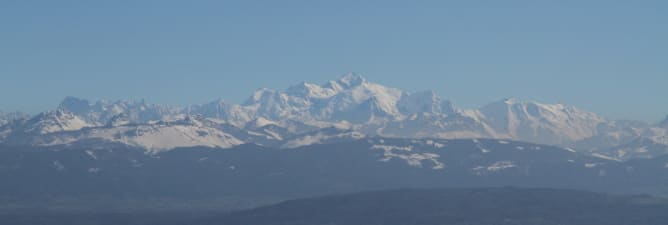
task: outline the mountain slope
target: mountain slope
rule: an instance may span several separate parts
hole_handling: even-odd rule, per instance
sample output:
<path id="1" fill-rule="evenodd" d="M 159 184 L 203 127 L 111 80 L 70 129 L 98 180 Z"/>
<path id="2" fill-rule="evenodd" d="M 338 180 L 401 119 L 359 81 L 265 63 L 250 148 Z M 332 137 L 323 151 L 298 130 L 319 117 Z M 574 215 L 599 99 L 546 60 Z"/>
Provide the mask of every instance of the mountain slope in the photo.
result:
<path id="1" fill-rule="evenodd" d="M 489 104 L 480 109 L 483 118 L 499 135 L 509 135 L 505 138 L 511 138 L 521 140 L 533 140 L 538 143 L 553 144 L 557 144 L 572 143 L 576 141 L 596 135 L 598 125 L 605 122 L 605 120 L 593 113 L 584 111 L 571 106 L 566 106 L 561 104 L 551 105 L 543 104 L 532 102 L 523 102 L 512 99 L 506 99 L 502 101 Z"/>
<path id="2" fill-rule="evenodd" d="M 13 122 L 14 120 L 18 120 L 25 119 L 29 117 L 30 116 L 26 114 L 21 112 L 6 112 L 0 111 L 0 127 L 6 124 Z"/>
<path id="3" fill-rule="evenodd" d="M 156 151 L 151 154 L 120 144 L 91 147 L 63 146 L 35 148 L 0 146 L 0 177 L 5 181 L 0 188 L 0 195 L 18 196 L 23 194 L 57 196 L 73 193 L 86 195 L 115 194 L 133 196 L 250 196 L 294 197 L 377 189 L 411 187 L 510 186 L 570 188 L 628 193 L 661 193 L 666 176 L 665 158 L 659 157 L 655 160 L 621 162 L 579 154 L 570 149 L 520 142 L 485 139 L 443 140 L 364 138 L 359 140 L 310 145 L 287 149 L 271 148 L 247 144 L 234 146 L 227 149 L 200 147 L 179 148 L 169 151 Z"/>
<path id="4" fill-rule="evenodd" d="M 66 97 L 57 109 L 39 114 L 29 119 L 9 120 L 0 118 L 0 143 L 19 145 L 53 145 L 77 143 L 88 143 L 94 146 L 96 140 L 128 144 L 135 147 L 166 150 L 188 146 L 229 147 L 243 143 L 252 143 L 271 147 L 288 146 L 302 146 L 306 143 L 313 144 L 353 140 L 357 137 L 430 138 L 448 139 L 477 138 L 507 139 L 573 148 L 577 151 L 625 160 L 637 157 L 655 156 L 665 153 L 658 146 L 667 145 L 668 122 L 653 125 L 634 121 L 620 121 L 608 120 L 591 112 L 563 104 L 548 104 L 510 99 L 494 102 L 477 109 L 461 109 L 432 91 L 410 93 L 371 82 L 359 75 L 350 73 L 338 79 L 319 84 L 303 82 L 281 91 L 263 88 L 256 91 L 242 104 L 229 103 L 221 100 L 185 107 L 177 107 L 149 104 L 142 101 L 113 101 L 104 100 L 95 102 L 73 97 Z M 296 144 L 297 137 L 306 137 L 311 133 L 334 127 L 340 134 L 325 133 L 332 138 L 303 140 L 301 144 Z M 652 154 L 619 154 L 620 149 L 628 149 L 630 145 L 634 149 L 652 148 Z M 120 133 L 129 133 L 129 129 L 147 130 L 148 136 L 116 135 Z M 182 123 L 189 118 L 201 118 L 209 124 L 205 128 L 192 123 Z M 214 134 L 210 136 L 197 136 L 201 133 Z M 622 150 L 630 153 L 636 150 Z"/>
<path id="5" fill-rule="evenodd" d="M 644 196 L 615 196 L 578 191 L 547 189 L 486 188 L 472 189 L 416 189 L 370 192 L 288 201 L 275 205 L 232 213 L 225 216 L 198 221 L 199 224 L 215 224 L 238 225 L 248 224 L 261 225 L 277 225 L 281 224 L 302 225 L 318 225 L 335 224 L 358 225 L 402 225 L 406 224 L 437 225 L 443 224 L 460 225 L 476 224 L 481 225 L 521 225 L 525 224 L 542 225 L 586 225 L 595 224 L 618 225 L 638 224 L 653 225 L 664 224 L 667 220 L 668 200 Z"/>

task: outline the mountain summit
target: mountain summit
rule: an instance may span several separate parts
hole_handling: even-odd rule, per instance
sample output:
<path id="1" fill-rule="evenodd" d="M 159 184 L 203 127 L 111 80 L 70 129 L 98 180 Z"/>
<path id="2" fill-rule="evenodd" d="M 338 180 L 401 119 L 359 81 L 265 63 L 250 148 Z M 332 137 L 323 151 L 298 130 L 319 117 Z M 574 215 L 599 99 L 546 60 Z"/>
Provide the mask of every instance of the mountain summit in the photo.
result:
<path id="1" fill-rule="evenodd" d="M 226 147 L 247 143 L 262 145 L 297 146 L 336 136 L 378 136 L 398 138 L 484 138 L 507 139 L 569 147 L 584 151 L 590 151 L 610 157 L 633 158 L 633 154 L 648 155 L 645 151 L 655 151 L 651 155 L 668 153 L 668 143 L 667 139 L 668 119 L 656 126 L 633 122 L 608 120 L 594 113 L 564 104 L 547 104 L 509 98 L 488 104 L 478 109 L 460 109 L 433 91 L 426 91 L 411 93 L 374 83 L 355 73 L 349 73 L 337 79 L 319 84 L 304 82 L 291 86 L 284 91 L 262 88 L 258 89 L 242 104 L 227 103 L 219 99 L 210 103 L 181 107 L 148 104 L 143 101 L 100 101 L 94 102 L 74 97 L 66 97 L 56 110 L 43 113 L 26 120 L 1 120 L 6 125 L 0 127 L 0 142 L 20 142 L 27 145 L 48 145 L 82 143 L 93 143 L 97 140 L 154 149 L 168 149 L 178 146 L 203 146 Z M 317 131 L 333 127 L 354 135 L 340 135 Z M 113 133 L 133 130 L 148 130 L 142 135 L 123 133 Z M 630 143 L 642 143 L 633 145 L 623 145 Z M 640 138 L 650 141 L 636 141 Z M 314 136 L 306 134 L 324 134 Z"/>

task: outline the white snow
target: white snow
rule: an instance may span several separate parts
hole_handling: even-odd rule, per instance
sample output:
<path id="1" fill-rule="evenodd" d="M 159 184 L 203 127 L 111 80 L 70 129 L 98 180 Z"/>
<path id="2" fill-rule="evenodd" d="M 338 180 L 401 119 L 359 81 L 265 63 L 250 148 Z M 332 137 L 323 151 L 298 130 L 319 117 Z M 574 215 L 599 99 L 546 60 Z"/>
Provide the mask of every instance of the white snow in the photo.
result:
<path id="1" fill-rule="evenodd" d="M 598 153 L 593 153 L 592 156 L 603 159 L 614 161 L 620 161 L 619 159 L 605 155 Z"/>
<path id="2" fill-rule="evenodd" d="M 207 104 L 179 107 L 147 104 L 142 101 L 106 101 L 90 102 L 82 99 L 68 98 L 55 110 L 42 113 L 14 127 L 7 126 L 0 128 L 0 142 L 13 135 L 22 135 L 27 145 L 47 145 L 70 144 L 78 141 L 97 140 L 120 143 L 160 151 L 177 147 L 204 146 L 226 148 L 242 144 L 247 137 L 247 132 L 258 136 L 249 138 L 249 142 L 263 141 L 267 138 L 287 143 L 283 147 L 294 147 L 345 139 L 352 139 L 370 136 L 425 139 L 436 148 L 445 148 L 444 142 L 437 142 L 429 139 L 495 138 L 499 144 L 510 144 L 510 140 L 571 147 L 581 149 L 578 144 L 585 139 L 597 144 L 596 149 L 608 149 L 639 138 L 668 146 L 668 130 L 662 125 L 640 125 L 605 119 L 595 114 L 575 107 L 562 104 L 548 104 L 512 99 L 506 99 L 492 103 L 478 109 L 458 109 L 432 91 L 412 93 L 370 82 L 361 76 L 351 73 L 338 79 L 319 84 L 303 82 L 282 91 L 263 88 L 256 90 L 244 104 L 225 103 L 220 99 Z M 668 152 L 653 152 L 655 148 L 637 146 L 614 149 L 615 154 L 601 152 L 600 158 L 615 160 L 636 157 L 649 157 Z M 342 135 L 326 134 L 300 135 L 331 126 L 352 131 Z M 255 128 L 272 125 L 284 128 L 289 133 L 283 133 L 278 130 L 259 130 Z M 243 133 L 231 133 L 218 125 L 236 126 Z M 490 151 L 483 146 L 478 146 L 484 154 Z M 8 122 L 2 117 L 0 124 Z M 539 150 L 539 147 L 522 147 Z M 572 148 L 564 148 L 568 151 L 575 152 Z M 299 137 L 285 141 L 288 137 Z M 476 143 L 483 143 L 476 139 L 472 139 Z"/>
<path id="3" fill-rule="evenodd" d="M 516 165 L 511 161 L 499 161 L 487 167 L 487 170 L 493 172 L 503 170 L 510 168 L 516 167 Z"/>
<path id="4" fill-rule="evenodd" d="M 98 159 L 96 155 L 90 150 L 86 150 L 85 153 L 93 159 L 96 160 Z"/>
<path id="5" fill-rule="evenodd" d="M 374 145 L 370 148 L 373 149 L 381 149 L 385 151 L 390 151 L 394 150 L 403 151 L 411 151 L 413 150 L 413 146 L 400 146 L 382 145 Z"/>
<path id="6" fill-rule="evenodd" d="M 374 145 L 370 148 L 373 150 L 383 150 L 384 154 L 384 158 L 380 160 L 386 162 L 394 158 L 405 160 L 409 165 L 416 167 L 423 167 L 423 161 L 429 161 L 433 164 L 432 169 L 437 170 L 444 169 L 446 165 L 438 160 L 440 155 L 433 153 L 411 153 L 413 150 L 413 146 L 402 146 L 380 145 Z"/>
<path id="7" fill-rule="evenodd" d="M 595 163 L 586 163 L 585 166 L 587 168 L 593 168 L 597 166 L 599 164 Z"/>
<path id="8" fill-rule="evenodd" d="M 367 136 L 359 132 L 353 131 L 344 132 L 333 134 L 327 134 L 320 132 L 314 134 L 306 135 L 288 141 L 280 147 L 283 148 L 294 148 L 316 144 L 324 144 L 330 141 L 343 140 L 354 140 L 361 139 Z"/>
<path id="9" fill-rule="evenodd" d="M 51 141 L 43 145 L 52 145 L 67 144 L 82 140 L 101 140 L 126 144 L 126 145 L 144 148 L 151 152 L 156 152 L 168 150 L 180 147 L 188 147 L 201 146 L 223 148 L 229 148 L 244 143 L 233 136 L 217 129 L 209 127 L 200 127 L 188 125 L 172 124 L 167 125 L 163 124 L 153 125 L 127 126 L 109 128 L 103 127 L 97 128 L 93 128 L 85 132 L 72 133 L 68 133 L 61 135 L 56 135 L 46 136 L 52 138 Z M 96 157 L 92 152 L 86 151 L 88 155 L 95 159 Z"/>
<path id="10" fill-rule="evenodd" d="M 74 131 L 79 130 L 83 128 L 95 126 L 88 123 L 72 113 L 60 110 L 59 110 L 42 113 L 32 120 L 34 123 L 28 125 L 27 132 L 36 132 L 40 134 L 45 134 L 57 132 L 68 131 Z"/>
<path id="11" fill-rule="evenodd" d="M 263 130 L 263 131 L 268 134 L 269 134 L 272 139 L 279 140 L 283 140 L 283 139 L 280 134 L 277 133 L 273 131 L 266 129 Z"/>
<path id="12" fill-rule="evenodd" d="M 487 166 L 477 166 L 471 169 L 473 171 L 477 174 L 475 175 L 480 175 L 484 174 L 488 172 L 497 172 L 511 168 L 517 167 L 517 165 L 512 161 L 504 160 L 506 161 L 498 161 L 491 164 Z"/>
<path id="13" fill-rule="evenodd" d="M 445 144 L 442 144 L 442 143 L 431 140 L 426 140 L 426 144 L 430 146 L 432 146 L 436 148 L 441 148 L 445 147 Z"/>
<path id="14" fill-rule="evenodd" d="M 251 126 L 255 128 L 258 128 L 263 127 L 269 125 L 278 125 L 278 123 L 274 121 L 272 121 L 263 117 L 259 117 L 253 121 Z"/>
<path id="15" fill-rule="evenodd" d="M 60 171 L 65 170 L 65 166 L 59 161 L 57 160 L 52 162 L 52 166 L 57 170 Z"/>
<path id="16" fill-rule="evenodd" d="M 111 139 L 117 141 L 131 145 L 144 147 L 154 152 L 181 147 L 203 146 L 210 147 L 229 148 L 238 145 L 243 144 L 243 142 L 228 134 L 216 129 L 210 128 L 186 126 L 159 126 L 155 127 L 141 127 L 136 129 L 134 135 L 123 136 L 118 139 Z M 103 138 L 108 137 L 108 135 L 100 135 L 99 138 Z"/>
<path id="17" fill-rule="evenodd" d="M 647 153 L 648 151 L 647 146 L 643 146 L 643 147 L 635 149 L 635 153 Z"/>
<path id="18" fill-rule="evenodd" d="M 562 149 L 564 149 L 565 150 L 573 153 L 577 153 L 576 152 L 574 149 L 567 147 Z"/>

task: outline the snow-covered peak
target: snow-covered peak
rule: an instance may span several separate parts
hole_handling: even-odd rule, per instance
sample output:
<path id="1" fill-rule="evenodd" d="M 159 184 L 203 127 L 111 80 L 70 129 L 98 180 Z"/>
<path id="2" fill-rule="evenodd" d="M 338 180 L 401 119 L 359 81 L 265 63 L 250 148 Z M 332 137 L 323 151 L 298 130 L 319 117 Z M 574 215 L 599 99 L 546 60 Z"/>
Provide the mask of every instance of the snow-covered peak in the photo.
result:
<path id="1" fill-rule="evenodd" d="M 273 101 L 278 96 L 280 96 L 280 93 L 278 91 L 266 88 L 262 88 L 255 90 L 252 95 L 245 103 L 245 105 L 250 105 L 260 103 L 265 103 L 269 101 Z"/>
<path id="2" fill-rule="evenodd" d="M 26 119 L 29 118 L 29 115 L 21 112 L 6 112 L 0 111 L 0 126 L 10 123 L 16 120 Z"/>
<path id="3" fill-rule="evenodd" d="M 455 112 L 455 109 L 451 102 L 444 100 L 440 97 L 433 91 L 422 91 L 424 92 L 410 93 L 403 93 L 400 99 L 397 104 L 398 107 L 401 112 L 406 115 L 416 113 L 440 113 L 451 114 Z"/>
<path id="4" fill-rule="evenodd" d="M 308 98 L 322 99 L 331 97 L 338 93 L 339 90 L 322 86 L 315 84 L 304 82 L 297 85 L 294 85 L 287 89 L 286 93 L 290 95 Z"/>
<path id="5" fill-rule="evenodd" d="M 509 97 L 511 98 L 506 98 L 502 100 L 502 102 L 508 105 L 511 105 L 521 103 L 519 104 L 523 103 L 527 103 L 528 102 L 523 102 L 515 98 Z"/>
<path id="6" fill-rule="evenodd" d="M 582 110 L 575 107 L 561 104 L 545 104 L 527 101 L 521 101 L 514 99 L 503 99 L 503 100 L 489 104 L 481 108 L 480 112 L 482 119 L 498 133 L 503 133 L 508 134 L 510 138 L 516 138 L 522 140 L 531 140 L 538 143 L 559 144 L 563 144 L 591 137 L 597 134 L 597 126 L 607 121 L 594 113 Z"/>
<path id="7" fill-rule="evenodd" d="M 322 85 L 304 82 L 292 86 L 284 92 L 268 89 L 259 89 L 242 105 L 251 120 L 261 117 L 275 121 L 284 120 L 297 120 L 315 123 L 325 122 L 352 121 L 362 122 L 369 121 L 372 116 L 388 116 L 396 118 L 401 115 L 396 105 L 403 92 L 397 89 L 390 88 L 377 84 L 369 82 L 361 76 L 356 74 L 348 74 L 337 80 L 331 81 Z"/>
<path id="8" fill-rule="evenodd" d="M 143 101 L 117 101 L 101 100 L 94 102 L 89 101 L 85 99 L 68 96 L 58 105 L 58 109 L 70 112 L 77 116 L 88 123 L 100 126 L 108 125 L 110 120 L 120 114 L 126 114 L 126 118 L 131 122 L 136 123 L 145 123 L 151 121 L 175 119 L 182 116 L 182 109 L 178 107 L 148 104 Z"/>
<path id="9" fill-rule="evenodd" d="M 72 131 L 79 130 L 83 128 L 96 126 L 88 123 L 71 112 L 61 109 L 57 110 L 49 111 L 41 113 L 27 121 L 26 126 L 24 131 L 30 133 L 46 134 L 49 133 L 65 131 Z"/>
<path id="10" fill-rule="evenodd" d="M 68 135 L 90 132 L 99 132 L 91 137 L 105 139 L 101 135 L 121 136 L 125 138 L 136 139 L 133 143 L 151 148 L 167 148 L 171 146 L 196 146 L 198 141 L 206 142 L 205 146 L 228 146 L 239 142 L 254 143 L 256 137 L 268 137 L 273 141 L 261 143 L 275 143 L 297 137 L 291 146 L 299 146 L 305 143 L 317 143 L 325 137 L 337 137 L 329 140 L 340 140 L 361 134 L 403 138 L 498 138 L 519 140 L 531 142 L 589 149 L 596 148 L 609 148 L 640 137 L 646 137 L 661 143 L 667 142 L 668 118 L 659 124 L 651 125 L 634 122 L 608 121 L 593 113 L 563 104 L 546 104 L 509 98 L 492 103 L 478 109 L 458 109 L 432 91 L 409 93 L 369 81 L 357 74 L 351 73 L 319 85 L 314 83 L 302 82 L 282 91 L 263 88 L 256 91 L 242 104 L 227 103 L 219 99 L 212 102 L 183 108 L 145 103 L 144 101 L 94 101 L 68 96 L 61 102 L 56 111 L 49 111 L 27 120 L 20 120 L 6 126 L 7 116 L 0 115 L 0 140 L 18 139 L 19 135 L 38 136 L 49 136 Z M 328 133 L 314 133 L 308 136 L 302 134 L 332 126 L 351 130 Z M 158 135 L 150 138 L 136 136 L 118 132 L 131 132 L 132 128 L 142 128 L 147 133 Z M 181 145 L 171 140 L 187 140 L 188 145 Z M 148 139 L 171 143 L 162 145 Z M 217 138 L 232 141 L 218 143 Z M 180 135 L 198 136 L 184 139 Z M 76 141 L 76 137 L 66 141 Z"/>
<path id="11" fill-rule="evenodd" d="M 343 86 L 348 88 L 358 86 L 367 83 L 367 80 L 362 76 L 358 74 L 354 73 L 348 73 L 340 78 L 338 81 L 339 84 Z"/>
<path id="12" fill-rule="evenodd" d="M 594 113 L 582 110 L 573 106 L 561 104 L 545 104 L 532 101 L 524 101 L 511 98 L 507 98 L 502 100 L 485 105 L 479 110 L 486 116 L 490 118 L 496 117 L 519 116 L 523 118 L 534 117 L 560 117 L 565 119 L 570 117 L 587 118 L 587 119 L 604 120 L 604 119 Z"/>

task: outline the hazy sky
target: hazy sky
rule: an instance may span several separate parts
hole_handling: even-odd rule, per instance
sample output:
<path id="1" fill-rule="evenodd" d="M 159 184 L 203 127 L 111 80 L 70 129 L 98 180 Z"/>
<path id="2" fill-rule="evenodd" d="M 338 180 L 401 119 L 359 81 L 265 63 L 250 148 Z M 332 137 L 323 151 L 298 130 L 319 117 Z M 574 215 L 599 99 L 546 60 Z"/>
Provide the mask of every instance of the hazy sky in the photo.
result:
<path id="1" fill-rule="evenodd" d="M 219 97 L 234 102 L 242 102 L 258 87 L 282 89 L 301 81 L 320 83 L 336 78 L 348 72 L 358 72 L 374 82 L 410 91 L 431 89 L 462 107 L 472 108 L 507 97 L 551 103 L 561 102 L 574 105 L 610 118 L 630 118 L 655 122 L 668 115 L 668 1 L 616 1 L 612 0 L 542 1 L 401 1 L 214 1 L 57 1 L 1 0 L 0 5 L 0 111 L 20 110 L 33 113 L 55 107 L 63 97 L 72 95 L 92 99 L 144 99 L 149 102 L 178 105 L 208 102 Z"/>

